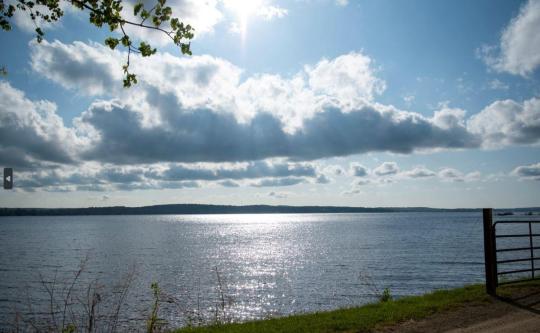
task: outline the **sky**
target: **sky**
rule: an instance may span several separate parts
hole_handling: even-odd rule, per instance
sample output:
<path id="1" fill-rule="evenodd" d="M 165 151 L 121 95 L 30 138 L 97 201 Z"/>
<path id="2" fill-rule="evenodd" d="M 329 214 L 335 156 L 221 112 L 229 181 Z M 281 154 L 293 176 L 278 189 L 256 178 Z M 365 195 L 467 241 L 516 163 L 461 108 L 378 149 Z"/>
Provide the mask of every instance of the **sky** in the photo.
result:
<path id="1" fill-rule="evenodd" d="M 128 89 L 122 87 L 122 67 L 127 55 L 125 48 L 109 49 L 103 42 L 111 33 L 88 24 L 88 13 L 73 9 L 64 2 L 65 14 L 59 23 L 43 25 L 44 41 L 36 43 L 31 20 L 19 12 L 12 19 L 13 31 L 0 31 L 0 63 L 9 73 L 0 78 L 0 166 L 14 168 L 14 190 L 0 190 L 0 207 L 77 207 L 121 205 L 134 206 L 178 203 L 364 206 L 493 207 L 540 207 L 540 1 L 479 0 L 475 1 L 304 0 L 288 1 L 258 0 L 168 0 L 174 15 L 195 28 L 195 37 L 191 44 L 192 56 L 186 56 L 162 34 L 138 29 L 127 30 L 134 39 L 148 42 L 159 51 L 148 59 L 131 54 L 130 70 L 137 75 L 138 84 Z M 130 17 L 134 2 L 124 1 L 125 16 Z"/>

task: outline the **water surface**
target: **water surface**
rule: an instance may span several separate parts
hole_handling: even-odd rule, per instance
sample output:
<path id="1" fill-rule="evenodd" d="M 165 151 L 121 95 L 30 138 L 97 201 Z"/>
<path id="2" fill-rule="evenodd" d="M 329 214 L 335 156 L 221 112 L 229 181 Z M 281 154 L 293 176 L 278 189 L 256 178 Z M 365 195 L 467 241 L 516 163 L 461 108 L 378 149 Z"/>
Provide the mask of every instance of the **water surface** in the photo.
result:
<path id="1" fill-rule="evenodd" d="M 151 300 L 150 283 L 156 280 L 162 290 L 182 301 L 186 307 L 196 307 L 210 314 L 219 296 L 216 270 L 220 276 L 220 286 L 229 301 L 228 310 L 233 320 L 243 320 L 295 313 L 333 309 L 374 301 L 377 293 L 388 287 L 395 297 L 424 293 L 433 289 L 454 287 L 483 281 L 483 243 L 481 213 L 364 213 L 360 214 L 294 214 L 117 216 L 0 217 L 0 317 L 4 323 L 9 322 L 16 311 L 28 314 L 28 299 L 38 310 L 48 300 L 41 281 L 60 281 L 72 277 L 82 259 L 88 255 L 86 267 L 80 279 L 82 284 L 97 280 L 104 285 L 115 285 L 133 266 L 136 273 L 124 310 L 129 318 L 143 318 L 147 315 Z M 186 323 L 181 310 L 164 307 L 163 314 L 174 326 Z"/>

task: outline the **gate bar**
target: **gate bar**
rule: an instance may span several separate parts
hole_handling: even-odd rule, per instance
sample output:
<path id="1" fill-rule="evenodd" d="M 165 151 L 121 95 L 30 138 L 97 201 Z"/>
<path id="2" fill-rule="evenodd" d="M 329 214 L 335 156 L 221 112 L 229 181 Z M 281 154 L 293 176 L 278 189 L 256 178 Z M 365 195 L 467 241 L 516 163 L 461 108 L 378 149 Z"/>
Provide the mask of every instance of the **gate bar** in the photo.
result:
<path id="1" fill-rule="evenodd" d="M 486 292 L 490 295 L 496 296 L 497 271 L 496 270 L 495 243 L 495 239 L 492 224 L 492 208 L 483 208 L 483 220 L 484 242 L 485 271 L 486 288 Z"/>
<path id="2" fill-rule="evenodd" d="M 516 251 L 520 251 L 529 250 L 530 248 L 531 247 L 521 247 L 519 248 L 510 248 L 500 249 L 496 249 L 496 252 L 501 252 Z M 539 246 L 531 248 L 535 250 L 540 250 L 540 246 Z"/>
<path id="3" fill-rule="evenodd" d="M 533 245 L 532 228 L 530 220 L 528 224 L 529 229 L 529 233 L 530 237 L 529 236 L 530 248 L 531 248 L 530 253 L 531 265 L 531 269 L 532 279 L 536 278 L 535 277 L 534 255 Z"/>
<path id="4" fill-rule="evenodd" d="M 530 258 L 525 258 L 515 259 L 501 260 L 497 261 L 497 264 L 513 263 L 518 262 L 522 262 L 534 260 L 540 260 L 540 257 L 534 257 Z M 534 267 L 533 268 L 534 270 Z"/>

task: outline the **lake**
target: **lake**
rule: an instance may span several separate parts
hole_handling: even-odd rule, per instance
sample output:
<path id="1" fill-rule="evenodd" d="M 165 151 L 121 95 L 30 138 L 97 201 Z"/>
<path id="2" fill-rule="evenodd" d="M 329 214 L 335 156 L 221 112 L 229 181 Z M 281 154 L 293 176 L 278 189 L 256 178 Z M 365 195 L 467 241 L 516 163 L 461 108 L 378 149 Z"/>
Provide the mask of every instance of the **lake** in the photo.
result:
<path id="1" fill-rule="evenodd" d="M 482 219 L 481 213 L 443 213 L 286 214 L 230 215 L 88 216 L 0 217 L 0 317 L 3 329 L 9 326 L 18 312 L 23 318 L 47 316 L 50 294 L 46 289 L 56 285 L 56 296 L 66 289 L 82 261 L 87 257 L 84 269 L 77 280 L 73 294 L 84 296 L 89 285 L 99 286 L 101 295 L 116 297 L 115 290 L 122 281 L 133 280 L 122 303 L 121 318 L 134 322 L 147 318 L 152 302 L 151 282 L 157 282 L 164 295 L 160 315 L 173 326 L 185 325 L 195 312 L 208 320 L 218 313 L 215 307 L 225 309 L 229 320 L 244 320 L 296 313 L 333 309 L 371 302 L 387 287 L 393 297 L 426 293 L 434 289 L 455 287 L 484 280 Z"/>

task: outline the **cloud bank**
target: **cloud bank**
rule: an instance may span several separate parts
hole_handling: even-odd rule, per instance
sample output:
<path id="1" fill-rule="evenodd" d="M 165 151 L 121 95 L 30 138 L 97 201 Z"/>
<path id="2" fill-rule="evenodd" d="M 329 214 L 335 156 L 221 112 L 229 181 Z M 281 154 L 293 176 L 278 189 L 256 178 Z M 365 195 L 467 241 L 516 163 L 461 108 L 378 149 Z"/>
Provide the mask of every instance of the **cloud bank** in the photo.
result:
<path id="1" fill-rule="evenodd" d="M 484 46 L 478 50 L 479 55 L 489 67 L 499 72 L 507 72 L 516 75 L 527 76 L 535 71 L 540 65 L 540 34 L 537 32 L 540 31 L 540 0 L 529 0 L 521 9 L 518 15 L 512 19 L 508 26 L 504 29 L 498 46 Z"/>
<path id="2" fill-rule="evenodd" d="M 324 59 L 289 78 L 269 74 L 255 75 L 240 82 L 241 70 L 226 61 L 208 56 L 193 57 L 188 60 L 164 54 L 148 63 L 139 58 L 134 70 L 140 69 L 140 84 L 134 89 L 118 92 L 113 99 L 96 101 L 73 124 L 92 143 L 78 152 L 80 159 L 123 164 L 167 162 L 234 162 L 279 157 L 301 160 L 308 160 L 378 151 L 409 153 L 418 150 L 468 148 L 478 147 L 481 142 L 477 136 L 469 132 L 463 120 L 464 113 L 453 110 L 441 110 L 431 118 L 374 102 L 374 97 L 384 91 L 385 83 L 376 77 L 369 58 L 361 53 L 350 53 L 331 60 Z M 81 43 L 65 44 L 58 41 L 41 45 L 31 44 L 33 70 L 66 87 L 73 87 L 92 95 L 108 95 L 107 89 L 118 78 L 112 69 L 115 60 L 101 61 L 105 47 Z M 96 69 L 83 76 L 78 74 L 83 72 L 89 62 Z M 107 59 L 122 58 L 121 52 L 108 52 Z M 55 73 L 48 73 L 47 68 L 53 68 Z"/>
<path id="3" fill-rule="evenodd" d="M 496 101 L 468 119 L 464 110 L 442 105 L 431 117 L 376 102 L 376 97 L 384 93 L 387 84 L 377 76 L 372 60 L 365 54 L 354 52 L 305 66 L 297 73 L 286 77 L 270 74 L 256 74 L 244 77 L 242 69 L 222 59 L 210 56 L 178 57 L 162 52 L 151 59 L 133 58 L 134 71 L 139 74 L 139 85 L 129 90 L 121 88 L 121 63 L 126 55 L 94 43 L 45 41 L 40 44 L 30 43 L 32 69 L 44 77 L 79 94 L 95 97 L 94 102 L 69 125 L 63 123 L 54 103 L 29 99 L 23 93 L 6 82 L 0 84 L 0 123 L 1 131 L 0 158 L 6 164 L 23 167 L 46 165 L 53 169 L 68 165 L 107 164 L 107 168 L 95 189 L 101 189 L 110 182 L 123 189 L 157 188 L 164 186 L 195 187 L 206 181 L 217 182 L 226 187 L 233 187 L 250 178 L 252 186 L 283 186 L 309 182 L 322 184 L 331 182 L 327 174 L 299 162 L 374 152 L 412 153 L 418 151 L 503 147 L 510 145 L 536 145 L 540 140 L 540 99 L 534 98 L 521 102 L 510 100 Z M 423 167 L 403 172 L 394 164 L 388 162 L 371 171 L 374 175 L 419 178 L 434 177 L 436 173 Z M 371 172 L 357 164 L 351 170 L 356 177 L 367 177 Z M 113 168 L 133 167 L 142 178 Z M 71 186 L 90 186 L 90 183 L 71 182 L 64 177 L 58 177 Z M 201 162 L 225 165 L 211 170 L 200 166 Z M 245 169 L 230 169 L 228 164 L 244 163 Z M 296 164 L 264 164 L 276 159 Z M 437 176 L 451 179 L 450 172 L 441 172 Z"/>

